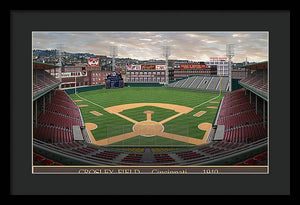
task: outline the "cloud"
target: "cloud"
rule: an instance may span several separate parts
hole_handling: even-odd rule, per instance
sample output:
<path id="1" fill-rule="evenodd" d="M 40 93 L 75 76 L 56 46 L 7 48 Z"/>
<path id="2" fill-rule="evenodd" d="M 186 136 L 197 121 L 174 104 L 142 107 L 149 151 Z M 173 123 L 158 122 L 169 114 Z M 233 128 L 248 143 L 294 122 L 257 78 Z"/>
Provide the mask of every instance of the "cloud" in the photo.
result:
<path id="1" fill-rule="evenodd" d="M 249 37 L 249 34 L 240 33 L 239 33 L 232 34 L 232 37 L 235 38 L 244 38 Z"/>
<path id="2" fill-rule="evenodd" d="M 183 59 L 200 61 L 201 60 L 205 61 L 211 56 L 224 56 L 226 52 L 226 44 L 231 43 L 235 44 L 235 54 L 233 61 L 239 62 L 244 61 L 246 57 L 255 61 L 268 60 L 268 33 L 254 32 L 243 33 L 235 32 L 33 32 L 33 49 L 44 49 L 48 48 L 55 49 L 59 43 L 63 43 L 66 52 L 89 52 L 98 55 L 109 55 L 110 51 L 110 46 L 114 45 L 119 47 L 119 57 L 127 57 L 144 60 L 151 59 L 163 59 L 162 52 L 162 46 L 167 45 L 171 46 L 171 54 L 170 59 Z"/>

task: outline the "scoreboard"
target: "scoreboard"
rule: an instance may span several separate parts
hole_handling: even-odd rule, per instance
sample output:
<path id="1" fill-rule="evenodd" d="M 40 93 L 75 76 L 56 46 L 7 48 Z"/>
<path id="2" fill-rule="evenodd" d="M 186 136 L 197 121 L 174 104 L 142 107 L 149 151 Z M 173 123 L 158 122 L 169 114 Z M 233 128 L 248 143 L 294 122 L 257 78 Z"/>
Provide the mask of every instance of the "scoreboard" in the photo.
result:
<path id="1" fill-rule="evenodd" d="M 113 73 L 107 76 L 105 84 L 106 89 L 115 88 L 123 88 L 124 86 L 124 82 L 121 74 L 116 74 L 118 73 L 114 72 Z"/>
<path id="2" fill-rule="evenodd" d="M 190 69 L 188 68 L 193 69 L 205 69 L 208 67 L 204 64 L 181 64 L 180 67 L 180 69 Z"/>

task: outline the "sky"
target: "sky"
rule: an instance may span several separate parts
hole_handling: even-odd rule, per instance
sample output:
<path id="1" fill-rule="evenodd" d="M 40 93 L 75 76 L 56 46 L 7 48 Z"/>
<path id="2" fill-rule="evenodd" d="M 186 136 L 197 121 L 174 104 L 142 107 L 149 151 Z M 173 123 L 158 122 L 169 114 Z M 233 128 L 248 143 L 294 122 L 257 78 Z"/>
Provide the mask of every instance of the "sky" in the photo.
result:
<path id="1" fill-rule="evenodd" d="M 234 44 L 234 51 L 235 55 L 232 59 L 233 62 L 242 62 L 246 59 L 251 62 L 258 62 L 268 60 L 268 32 L 33 32 L 33 49 L 58 49 L 59 45 L 62 45 L 64 51 L 74 53 L 91 53 L 97 55 L 103 55 L 110 56 L 110 46 L 117 46 L 118 52 L 118 57 L 123 58 L 130 58 L 142 60 L 157 59 L 164 59 L 162 46 L 170 46 L 171 54 L 168 59 L 200 61 L 208 61 L 209 57 L 226 56 L 226 44 Z"/>

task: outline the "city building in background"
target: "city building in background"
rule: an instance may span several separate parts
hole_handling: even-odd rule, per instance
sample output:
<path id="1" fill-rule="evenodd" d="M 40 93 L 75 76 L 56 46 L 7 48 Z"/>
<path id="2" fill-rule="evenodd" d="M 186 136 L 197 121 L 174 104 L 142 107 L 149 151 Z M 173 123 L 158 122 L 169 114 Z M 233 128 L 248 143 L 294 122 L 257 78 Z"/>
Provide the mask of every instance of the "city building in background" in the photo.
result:
<path id="1" fill-rule="evenodd" d="M 91 70 L 93 71 L 89 71 L 88 73 L 90 84 L 91 85 L 100 85 L 105 84 L 106 77 L 112 73 L 112 71 L 107 71 L 95 70 Z"/>
<path id="2" fill-rule="evenodd" d="M 210 60 L 207 62 L 205 63 L 209 66 L 210 66 L 214 65 L 217 66 L 217 75 L 222 76 L 228 76 L 229 74 L 228 62 L 228 58 L 226 57 L 210 57 Z"/>
<path id="3" fill-rule="evenodd" d="M 179 65 L 179 67 L 174 68 L 170 73 L 170 80 L 176 80 L 182 78 L 188 77 L 194 75 L 217 75 L 217 66 L 215 65 L 207 65 L 203 62 L 200 62 L 196 63 L 183 63 Z"/>

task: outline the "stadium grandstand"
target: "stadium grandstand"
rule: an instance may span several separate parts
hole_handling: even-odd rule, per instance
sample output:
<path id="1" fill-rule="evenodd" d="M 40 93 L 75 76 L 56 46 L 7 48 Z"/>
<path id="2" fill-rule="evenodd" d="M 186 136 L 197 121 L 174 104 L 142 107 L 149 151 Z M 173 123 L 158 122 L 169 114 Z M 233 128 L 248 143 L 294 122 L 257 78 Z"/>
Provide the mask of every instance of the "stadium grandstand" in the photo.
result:
<path id="1" fill-rule="evenodd" d="M 168 87 L 214 91 L 224 90 L 225 94 L 220 103 L 214 123 L 210 131 L 205 144 L 196 146 L 175 146 L 169 147 L 159 146 L 121 147 L 99 146 L 92 143 L 80 109 L 67 92 L 59 88 L 61 82 L 49 74 L 49 70 L 59 68 L 55 65 L 33 62 L 33 165 L 40 165 L 162 165 L 242 165 L 267 164 L 268 108 L 268 62 L 255 63 L 243 66 L 247 71 L 247 76 L 238 82 L 242 88 L 228 92 L 229 77 L 223 76 L 192 76 L 170 83 Z"/>

